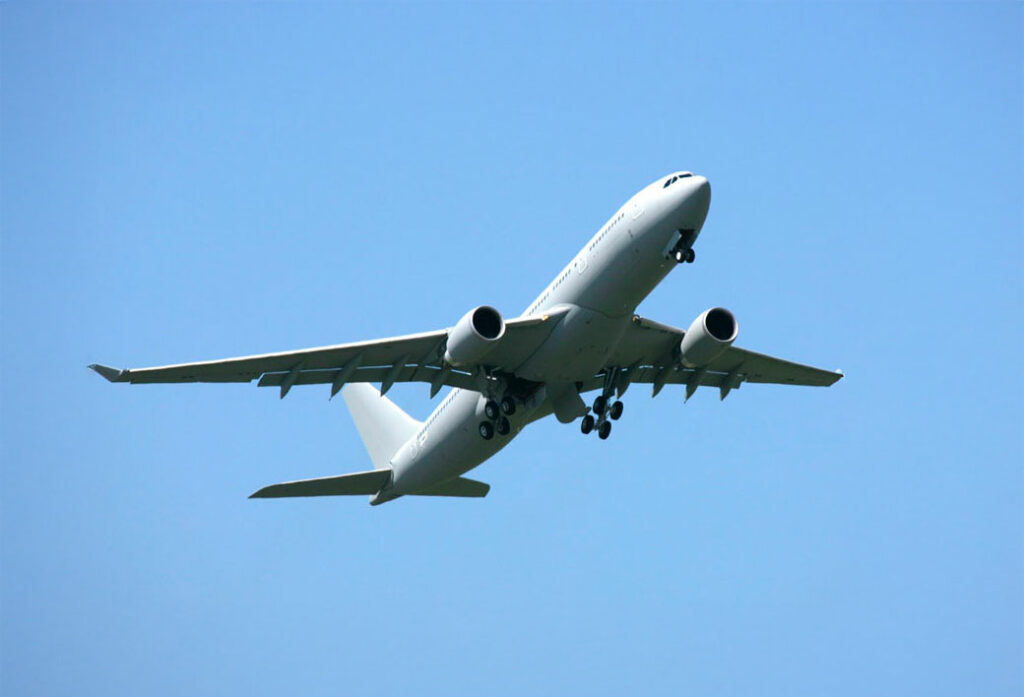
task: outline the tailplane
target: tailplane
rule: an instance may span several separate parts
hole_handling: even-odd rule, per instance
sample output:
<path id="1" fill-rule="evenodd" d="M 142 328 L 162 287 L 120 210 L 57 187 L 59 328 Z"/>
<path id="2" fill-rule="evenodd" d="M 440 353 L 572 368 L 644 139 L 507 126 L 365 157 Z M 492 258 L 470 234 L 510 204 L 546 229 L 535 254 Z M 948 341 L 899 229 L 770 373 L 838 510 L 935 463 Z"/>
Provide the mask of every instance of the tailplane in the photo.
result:
<path id="1" fill-rule="evenodd" d="M 342 393 L 357 429 L 369 454 L 375 469 L 387 469 L 391 459 L 402 445 L 422 427 L 422 423 L 410 416 L 385 396 L 381 395 L 373 386 L 366 383 L 350 383 L 344 388 Z"/>

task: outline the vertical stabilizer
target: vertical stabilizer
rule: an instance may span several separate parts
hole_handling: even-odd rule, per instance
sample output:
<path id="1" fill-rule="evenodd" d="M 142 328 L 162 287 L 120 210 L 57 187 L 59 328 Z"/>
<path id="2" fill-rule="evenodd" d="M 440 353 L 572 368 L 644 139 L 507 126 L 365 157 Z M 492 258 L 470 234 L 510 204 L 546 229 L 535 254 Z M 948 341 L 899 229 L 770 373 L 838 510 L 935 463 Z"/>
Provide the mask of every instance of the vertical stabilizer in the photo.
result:
<path id="1" fill-rule="evenodd" d="M 390 460 L 402 445 L 418 431 L 422 423 L 414 419 L 368 383 L 350 383 L 344 387 L 342 393 L 357 429 L 376 469 L 388 468 Z"/>

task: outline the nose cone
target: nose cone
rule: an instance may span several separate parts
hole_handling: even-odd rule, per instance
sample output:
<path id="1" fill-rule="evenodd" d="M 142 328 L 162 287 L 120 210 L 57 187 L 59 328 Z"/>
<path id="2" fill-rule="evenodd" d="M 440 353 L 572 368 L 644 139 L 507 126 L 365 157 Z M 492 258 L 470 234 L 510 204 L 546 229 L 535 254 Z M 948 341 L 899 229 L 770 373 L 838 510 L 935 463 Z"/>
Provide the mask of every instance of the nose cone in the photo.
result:
<path id="1" fill-rule="evenodd" d="M 691 195 L 694 205 L 701 207 L 706 213 L 710 205 L 711 195 L 711 190 L 709 181 L 704 176 L 693 176 L 694 188 Z"/>
<path id="2" fill-rule="evenodd" d="M 676 204 L 676 213 L 680 219 L 680 226 L 692 229 L 700 229 L 707 215 L 711 199 L 711 186 L 705 177 L 696 175 L 680 181 L 674 186 L 679 186 Z"/>

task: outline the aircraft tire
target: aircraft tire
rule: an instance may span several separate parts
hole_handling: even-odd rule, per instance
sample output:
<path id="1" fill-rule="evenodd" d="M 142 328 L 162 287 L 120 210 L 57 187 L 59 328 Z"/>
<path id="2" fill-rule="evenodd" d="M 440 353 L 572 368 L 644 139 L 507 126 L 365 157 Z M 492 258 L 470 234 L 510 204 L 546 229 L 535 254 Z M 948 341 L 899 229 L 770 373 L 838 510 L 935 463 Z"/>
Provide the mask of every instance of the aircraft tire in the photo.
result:
<path id="1" fill-rule="evenodd" d="M 497 403 L 492 400 L 488 400 L 485 404 L 484 413 L 487 418 L 492 421 L 496 421 L 501 415 L 500 409 Z"/>
<path id="2" fill-rule="evenodd" d="M 608 438 L 610 434 L 612 425 L 609 421 L 604 421 L 599 425 L 598 432 L 599 438 L 603 440 Z"/>
<path id="3" fill-rule="evenodd" d="M 509 434 L 511 430 L 511 425 L 507 417 L 503 417 L 496 423 L 496 429 L 498 434 L 504 436 Z"/>
<path id="4" fill-rule="evenodd" d="M 623 412 L 624 406 L 621 401 L 617 401 L 612 404 L 610 410 L 609 415 L 612 420 L 618 420 L 621 416 Z"/>
<path id="5" fill-rule="evenodd" d="M 590 433 L 593 429 L 595 424 L 595 420 L 593 416 L 588 414 L 583 417 L 581 424 L 581 432 L 585 435 Z"/>
<path id="6" fill-rule="evenodd" d="M 693 248 L 691 248 L 686 251 L 685 259 L 686 263 L 693 263 L 695 260 L 695 252 Z"/>
<path id="7" fill-rule="evenodd" d="M 607 398 L 603 395 L 599 395 L 594 402 L 593 409 L 594 413 L 599 416 L 603 415 L 604 412 L 607 405 Z"/>
<path id="8" fill-rule="evenodd" d="M 515 399 L 509 396 L 507 396 L 502 399 L 500 404 L 502 412 L 506 415 L 510 416 L 514 414 L 516 410 L 516 404 Z"/>
<path id="9" fill-rule="evenodd" d="M 479 424 L 478 431 L 481 437 L 485 440 L 489 440 L 493 438 L 494 434 L 494 425 L 488 421 L 484 421 Z"/>

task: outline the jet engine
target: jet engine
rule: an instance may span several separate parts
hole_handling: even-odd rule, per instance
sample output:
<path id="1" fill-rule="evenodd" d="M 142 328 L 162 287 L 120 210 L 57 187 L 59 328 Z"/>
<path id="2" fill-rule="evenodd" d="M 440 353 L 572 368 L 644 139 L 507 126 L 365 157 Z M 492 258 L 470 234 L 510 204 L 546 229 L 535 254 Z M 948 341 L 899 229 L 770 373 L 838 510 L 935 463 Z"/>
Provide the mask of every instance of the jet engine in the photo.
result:
<path id="1" fill-rule="evenodd" d="M 693 368 L 707 365 L 728 348 L 738 336 L 738 325 L 732 313 L 725 308 L 715 307 L 707 310 L 697 317 L 689 327 L 680 343 L 680 360 L 685 367 Z"/>
<path id="2" fill-rule="evenodd" d="M 449 332 L 444 359 L 449 364 L 456 367 L 470 367 L 476 365 L 494 348 L 505 333 L 505 323 L 500 313 L 494 307 L 483 305 L 471 310 L 461 318 L 454 328 Z"/>

